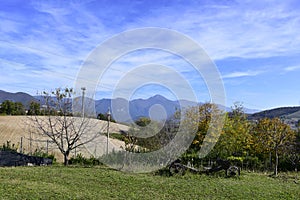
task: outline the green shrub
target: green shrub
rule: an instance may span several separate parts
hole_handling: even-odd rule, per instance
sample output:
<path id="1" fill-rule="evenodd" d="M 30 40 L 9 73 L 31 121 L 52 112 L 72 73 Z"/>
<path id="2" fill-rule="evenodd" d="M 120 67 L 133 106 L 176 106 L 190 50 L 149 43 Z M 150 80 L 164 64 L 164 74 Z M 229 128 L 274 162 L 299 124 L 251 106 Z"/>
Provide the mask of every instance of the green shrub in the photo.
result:
<path id="1" fill-rule="evenodd" d="M 85 157 L 80 153 L 75 156 L 77 157 L 73 157 L 69 160 L 69 164 L 72 165 L 87 165 L 89 166 L 102 165 L 102 164 L 99 159 L 96 158 L 92 156 L 93 157 L 87 158 Z"/>
<path id="2" fill-rule="evenodd" d="M 52 159 L 52 162 L 55 163 L 56 163 L 56 159 L 54 155 L 55 154 L 50 154 L 46 152 L 45 152 L 41 149 L 36 149 L 32 155 L 33 156 L 47 158 Z"/>
<path id="3" fill-rule="evenodd" d="M 16 146 L 18 145 L 12 144 L 11 145 L 11 141 L 7 141 L 5 144 L 4 142 L 1 148 L 0 146 L 0 150 L 5 151 L 10 151 L 17 152 L 18 147 Z"/>
<path id="4" fill-rule="evenodd" d="M 243 157 L 231 156 L 229 157 L 227 157 L 227 161 L 228 159 L 231 163 L 232 164 L 237 166 L 242 167 L 244 158 Z"/>

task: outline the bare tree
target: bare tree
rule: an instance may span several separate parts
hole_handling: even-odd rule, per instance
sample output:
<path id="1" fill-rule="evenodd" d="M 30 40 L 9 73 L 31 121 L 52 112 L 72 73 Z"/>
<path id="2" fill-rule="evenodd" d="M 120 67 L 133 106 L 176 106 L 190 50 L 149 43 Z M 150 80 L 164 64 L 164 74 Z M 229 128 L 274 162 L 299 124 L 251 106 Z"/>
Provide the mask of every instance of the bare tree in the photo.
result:
<path id="1" fill-rule="evenodd" d="M 50 138 L 51 142 L 55 144 L 64 157 L 64 165 L 68 165 L 68 161 L 70 153 L 77 148 L 82 146 L 92 141 L 98 137 L 103 130 L 93 131 L 92 127 L 95 127 L 96 120 L 90 118 L 85 116 L 84 114 L 79 117 L 72 115 L 72 97 L 74 94 L 73 89 L 68 88 L 62 89 L 59 88 L 54 91 L 50 93 L 44 92 L 42 93 L 43 99 L 42 112 L 44 116 L 31 116 L 30 118 L 31 124 L 37 133 Z"/>

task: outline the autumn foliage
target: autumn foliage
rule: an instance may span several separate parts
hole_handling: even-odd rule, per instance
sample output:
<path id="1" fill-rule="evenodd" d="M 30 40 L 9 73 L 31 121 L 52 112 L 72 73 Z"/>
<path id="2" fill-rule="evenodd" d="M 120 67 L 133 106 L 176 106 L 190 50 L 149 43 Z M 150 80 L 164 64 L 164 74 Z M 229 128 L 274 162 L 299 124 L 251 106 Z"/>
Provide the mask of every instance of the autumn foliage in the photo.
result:
<path id="1" fill-rule="evenodd" d="M 234 160 L 244 166 L 254 165 L 260 169 L 272 169 L 277 176 L 280 160 L 288 160 L 283 156 L 289 156 L 289 149 L 295 145 L 299 139 L 296 138 L 297 130 L 292 130 L 290 126 L 284 123 L 281 119 L 275 118 L 272 119 L 266 118 L 256 121 L 248 120 L 246 115 L 243 111 L 243 107 L 239 104 L 235 104 L 232 110 L 232 112 L 226 113 L 224 122 L 219 139 L 213 149 L 205 159 L 213 159 L 220 158 Z M 187 157 L 193 157 L 193 161 L 197 160 L 197 153 L 201 148 L 212 118 L 212 111 L 219 108 L 215 105 L 207 103 L 200 106 L 189 108 L 186 112 L 186 117 L 193 117 L 198 116 L 198 130 L 193 142 L 185 155 Z M 300 158 L 300 152 L 298 148 L 296 155 Z M 299 160 L 296 160 L 296 165 L 300 165 Z"/>

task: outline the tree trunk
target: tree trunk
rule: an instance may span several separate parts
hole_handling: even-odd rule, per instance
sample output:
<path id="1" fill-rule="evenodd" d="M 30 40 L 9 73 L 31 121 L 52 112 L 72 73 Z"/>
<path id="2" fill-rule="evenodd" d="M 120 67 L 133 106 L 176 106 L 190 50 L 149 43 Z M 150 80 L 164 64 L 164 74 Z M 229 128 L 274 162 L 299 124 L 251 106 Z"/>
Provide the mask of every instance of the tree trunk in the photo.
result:
<path id="1" fill-rule="evenodd" d="M 277 176 L 278 174 L 278 151 L 276 147 L 275 152 L 275 162 L 274 175 Z"/>
<path id="2" fill-rule="evenodd" d="M 270 172 L 272 169 L 272 152 L 270 150 L 269 154 L 269 158 L 270 166 L 269 165 L 270 168 Z"/>
<path id="3" fill-rule="evenodd" d="M 65 152 L 64 157 L 64 165 L 67 166 L 68 164 L 68 156 Z"/>

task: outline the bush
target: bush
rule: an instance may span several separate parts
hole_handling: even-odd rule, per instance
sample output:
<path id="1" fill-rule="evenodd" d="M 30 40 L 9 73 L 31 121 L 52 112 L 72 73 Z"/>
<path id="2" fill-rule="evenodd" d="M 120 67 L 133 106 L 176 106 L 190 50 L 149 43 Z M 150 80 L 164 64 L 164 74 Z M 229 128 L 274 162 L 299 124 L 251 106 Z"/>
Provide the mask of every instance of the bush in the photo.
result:
<path id="1" fill-rule="evenodd" d="M 18 147 L 14 144 L 10 144 L 12 143 L 9 141 L 5 142 L 7 143 L 3 143 L 2 147 L 0 147 L 0 150 L 5 151 L 10 151 L 17 152 Z"/>
<path id="2" fill-rule="evenodd" d="M 69 164 L 72 165 L 87 165 L 89 166 L 102 165 L 102 164 L 99 159 L 98 159 L 94 157 L 93 156 L 89 158 L 86 158 L 81 154 L 80 153 L 75 156 L 77 157 L 73 157 L 69 160 Z"/>
<path id="3" fill-rule="evenodd" d="M 56 161 L 56 159 L 54 155 L 52 154 L 48 154 L 50 153 L 44 152 L 44 151 L 40 149 L 36 149 L 32 155 L 33 156 L 47 158 L 51 159 L 54 164 Z"/>
<path id="4" fill-rule="evenodd" d="M 232 164 L 237 166 L 242 167 L 244 159 L 243 157 L 231 156 L 229 157 L 227 157 L 227 161 L 228 159 L 231 163 Z"/>

